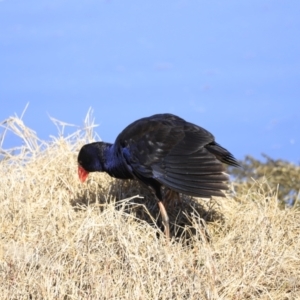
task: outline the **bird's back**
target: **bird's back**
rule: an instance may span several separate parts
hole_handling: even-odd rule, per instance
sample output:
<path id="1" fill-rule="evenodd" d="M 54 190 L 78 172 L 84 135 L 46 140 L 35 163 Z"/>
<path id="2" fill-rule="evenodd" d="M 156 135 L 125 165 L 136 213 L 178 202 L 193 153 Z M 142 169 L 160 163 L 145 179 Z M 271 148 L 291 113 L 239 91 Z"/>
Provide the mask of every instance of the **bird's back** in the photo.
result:
<path id="1" fill-rule="evenodd" d="M 188 122 L 176 116 L 169 114 L 161 114 L 141 119 L 134 122 L 124 129 L 116 139 L 115 146 L 123 157 L 134 176 L 141 180 L 150 178 L 175 191 L 198 197 L 223 196 L 222 190 L 227 189 L 226 181 L 228 180 L 228 176 L 224 172 L 223 162 L 231 165 L 238 166 L 238 163 L 232 155 L 227 150 L 216 143 L 212 134 L 203 128 Z"/>

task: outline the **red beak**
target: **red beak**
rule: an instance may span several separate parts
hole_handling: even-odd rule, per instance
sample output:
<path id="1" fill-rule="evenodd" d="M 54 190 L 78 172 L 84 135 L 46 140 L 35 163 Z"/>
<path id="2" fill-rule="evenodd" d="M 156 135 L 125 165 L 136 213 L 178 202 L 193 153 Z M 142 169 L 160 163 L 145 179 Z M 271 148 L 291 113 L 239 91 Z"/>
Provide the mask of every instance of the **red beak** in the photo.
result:
<path id="1" fill-rule="evenodd" d="M 78 174 L 79 178 L 82 183 L 85 182 L 85 181 L 87 178 L 89 174 L 89 172 L 85 170 L 82 166 L 79 165 L 78 168 Z"/>

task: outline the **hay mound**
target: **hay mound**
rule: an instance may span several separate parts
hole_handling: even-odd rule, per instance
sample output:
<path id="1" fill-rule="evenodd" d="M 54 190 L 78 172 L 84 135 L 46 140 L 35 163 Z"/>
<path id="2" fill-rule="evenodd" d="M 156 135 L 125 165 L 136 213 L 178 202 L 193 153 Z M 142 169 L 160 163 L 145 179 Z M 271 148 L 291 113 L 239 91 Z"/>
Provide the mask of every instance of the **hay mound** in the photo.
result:
<path id="1" fill-rule="evenodd" d="M 77 152 L 82 145 L 93 140 L 92 124 L 87 121 L 85 128 L 68 137 L 58 137 L 49 142 L 40 141 L 31 130 L 24 125 L 21 119 L 14 117 L 1 123 L 7 130 L 11 130 L 21 137 L 24 146 L 13 151 L 1 149 L 0 218 L 1 223 L 0 268 L 1 279 L 0 292 L 2 299 L 281 299 L 300 299 L 300 242 L 299 209 L 279 208 L 276 191 L 264 183 L 258 182 L 235 196 L 206 202 L 184 197 L 184 206 L 177 210 L 172 210 L 173 233 L 178 235 L 169 245 L 160 233 L 158 211 L 151 194 L 134 182 L 119 182 L 103 174 L 91 174 L 87 184 L 80 184 L 77 174 Z"/>

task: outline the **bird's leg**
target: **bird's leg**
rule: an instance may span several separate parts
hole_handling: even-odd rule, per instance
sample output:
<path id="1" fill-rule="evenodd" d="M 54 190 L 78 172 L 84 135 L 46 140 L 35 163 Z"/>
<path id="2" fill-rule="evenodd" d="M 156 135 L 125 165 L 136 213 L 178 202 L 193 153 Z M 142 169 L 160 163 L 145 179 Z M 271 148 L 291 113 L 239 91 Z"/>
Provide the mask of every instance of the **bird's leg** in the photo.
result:
<path id="1" fill-rule="evenodd" d="M 161 189 L 161 184 L 155 180 L 151 179 L 152 178 L 147 178 L 147 181 L 143 180 L 142 182 L 147 184 L 148 186 L 153 192 L 155 194 L 160 211 L 163 225 L 164 225 L 164 232 L 168 241 L 170 238 L 170 234 L 169 217 L 167 213 L 166 209 L 162 201 L 163 199 Z"/>
<path id="2" fill-rule="evenodd" d="M 162 222 L 164 226 L 164 232 L 168 240 L 170 239 L 170 235 L 169 218 L 167 212 L 164 205 L 162 201 L 158 201 L 158 204 L 162 218 Z"/>

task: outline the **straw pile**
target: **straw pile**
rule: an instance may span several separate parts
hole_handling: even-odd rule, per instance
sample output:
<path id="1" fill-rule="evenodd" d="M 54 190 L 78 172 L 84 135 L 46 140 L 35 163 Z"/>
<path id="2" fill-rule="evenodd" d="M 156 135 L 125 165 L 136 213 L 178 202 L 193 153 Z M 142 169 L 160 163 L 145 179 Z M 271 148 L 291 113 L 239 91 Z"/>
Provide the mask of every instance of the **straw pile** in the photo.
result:
<path id="1" fill-rule="evenodd" d="M 300 299 L 300 213 L 297 207 L 282 207 L 277 200 L 277 189 L 270 186 L 267 179 L 253 181 L 247 188 L 239 189 L 239 183 L 232 183 L 232 189 L 238 191 L 223 199 L 202 200 L 185 197 L 183 207 L 171 209 L 172 232 L 174 237 L 168 244 L 160 230 L 158 210 L 151 194 L 134 182 L 122 182 L 114 180 L 103 174 L 91 174 L 86 184 L 80 184 L 77 174 L 77 153 L 82 145 L 94 139 L 93 124 L 88 115 L 84 128 L 67 137 L 60 136 L 48 142 L 40 141 L 33 131 L 26 127 L 21 118 L 12 117 L 2 122 L 3 129 L 12 131 L 19 136 L 23 144 L 19 149 L 9 150 L 1 149 L 0 225 L 0 291 L 1 299 L 281 299 Z"/>

